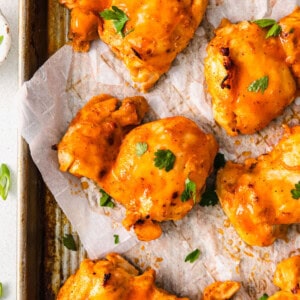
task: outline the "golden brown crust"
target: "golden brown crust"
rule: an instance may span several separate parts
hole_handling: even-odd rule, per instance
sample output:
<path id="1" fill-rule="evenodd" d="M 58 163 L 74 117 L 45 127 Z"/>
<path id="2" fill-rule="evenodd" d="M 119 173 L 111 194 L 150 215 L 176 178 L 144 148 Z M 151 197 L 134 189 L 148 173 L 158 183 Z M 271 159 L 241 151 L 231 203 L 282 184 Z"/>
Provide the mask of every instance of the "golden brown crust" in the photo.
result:
<path id="1" fill-rule="evenodd" d="M 270 153 L 260 156 L 256 159 L 252 159 L 246 160 L 244 164 L 238 164 L 231 162 L 227 162 L 224 168 L 219 171 L 217 178 L 217 191 L 222 207 L 233 225 L 243 240 L 250 245 L 267 246 L 271 244 L 278 238 L 284 238 L 287 230 L 287 224 L 300 223 L 300 204 L 299 200 L 293 198 L 292 191 L 300 180 L 300 125 L 292 128 L 286 127 L 286 132 L 283 138 L 274 148 Z"/>
<path id="2" fill-rule="evenodd" d="M 203 296 L 202 300 L 226 300 L 231 299 L 236 292 L 240 289 L 241 285 L 239 282 L 231 281 L 227 281 L 221 282 L 223 281 L 218 281 L 208 286 L 204 289 Z"/>
<path id="3" fill-rule="evenodd" d="M 80 264 L 80 267 L 75 274 L 70 276 L 60 290 L 58 294 L 57 300 L 81 300 L 85 299 L 96 300 L 135 300 L 139 299 L 158 300 L 188 300 L 188 298 L 179 298 L 163 290 L 156 287 L 155 282 L 155 270 L 149 269 L 140 275 L 138 271 L 128 262 L 115 252 L 107 255 L 106 259 L 102 260 L 94 261 L 86 259 Z"/>
<path id="4" fill-rule="evenodd" d="M 95 29 L 97 29 L 100 37 L 125 64 L 129 71 L 132 79 L 136 86 L 142 91 L 146 91 L 150 89 L 160 77 L 164 73 L 168 71 L 177 54 L 184 49 L 192 38 L 201 21 L 207 6 L 208 0 L 186 0 L 182 1 L 172 0 L 167 1 L 153 0 L 145 0 L 139 1 L 138 6 L 135 0 L 123 0 L 101 1 L 103 7 L 99 7 L 92 1 L 82 0 L 75 1 L 61 0 L 62 3 L 72 10 L 70 34 L 73 41 L 73 46 L 76 51 L 84 51 L 88 50 L 90 41 L 96 38 Z M 111 9 L 112 6 L 116 6 L 124 12 L 129 19 L 126 23 L 123 32 L 123 36 L 116 31 L 114 24 L 111 20 L 104 20 L 99 17 L 99 13 L 105 9 Z M 90 17 L 82 18 L 81 15 L 86 15 Z M 94 19 L 92 15 L 96 16 Z"/>
<path id="5" fill-rule="evenodd" d="M 208 87 L 208 91 L 212 97 L 214 117 L 217 123 L 225 129 L 228 134 L 233 136 L 239 133 L 246 134 L 252 134 L 268 125 L 270 121 L 280 115 L 286 106 L 287 106 L 294 100 L 296 91 L 296 84 L 288 66 L 285 61 L 285 54 L 282 48 L 280 40 L 273 37 L 266 39 L 266 31 L 255 24 L 250 22 L 244 21 L 234 25 L 225 19 L 216 30 L 216 35 L 210 42 L 207 48 L 207 56 L 205 60 L 205 76 Z M 255 92 L 249 90 L 249 86 L 255 81 L 264 77 L 267 78 L 268 82 L 266 89 Z"/>

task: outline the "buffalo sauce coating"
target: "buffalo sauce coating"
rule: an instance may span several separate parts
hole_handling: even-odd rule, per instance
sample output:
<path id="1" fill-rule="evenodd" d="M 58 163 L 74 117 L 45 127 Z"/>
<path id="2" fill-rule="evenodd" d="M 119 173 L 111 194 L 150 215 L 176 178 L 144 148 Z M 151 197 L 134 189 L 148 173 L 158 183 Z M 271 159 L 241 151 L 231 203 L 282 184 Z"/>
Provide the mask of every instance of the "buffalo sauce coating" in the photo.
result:
<path id="1" fill-rule="evenodd" d="M 207 57 L 205 60 L 205 75 L 208 86 L 208 91 L 212 96 L 213 110 L 215 119 L 226 131 L 229 135 L 246 134 L 251 134 L 265 127 L 273 119 L 281 114 L 284 108 L 294 100 L 296 91 L 296 84 L 292 74 L 285 60 L 286 57 L 279 38 L 270 37 L 266 39 L 266 31 L 255 24 L 250 22 L 244 21 L 237 24 L 232 24 L 227 20 L 223 20 L 220 26 L 216 30 L 216 36 L 210 42 L 207 48 Z M 264 90 L 252 91 L 249 90 L 250 84 L 264 77 L 267 77 L 268 83 Z"/>
<path id="2" fill-rule="evenodd" d="M 149 269 L 140 275 L 137 269 L 119 255 L 114 253 L 106 255 L 106 259 L 95 261 L 87 259 L 81 262 L 80 267 L 75 274 L 70 276 L 60 290 L 58 294 L 57 300 L 79 300 L 83 299 L 98 300 L 130 300 L 145 299 L 154 300 L 158 299 L 165 300 L 188 300 L 188 298 L 179 298 L 163 290 L 156 287 L 155 282 L 155 272 L 153 269 Z"/>
<path id="3" fill-rule="evenodd" d="M 300 204 L 299 200 L 293 198 L 292 192 L 300 180 L 300 125 L 292 128 L 286 128 L 286 132 L 283 138 L 274 148 L 270 153 L 261 156 L 256 159 L 247 159 L 244 164 L 238 164 L 228 161 L 224 168 L 219 171 L 217 178 L 217 191 L 222 207 L 240 236 L 247 243 L 251 245 L 263 246 L 267 246 L 271 244 L 278 238 L 284 238 L 287 228 L 287 224 L 300 223 Z"/>
<path id="4" fill-rule="evenodd" d="M 205 133 L 192 121 L 183 117 L 171 117 L 140 125 L 128 133 L 122 143 L 118 157 L 111 171 L 100 183 L 108 194 L 126 207 L 127 212 L 123 224 L 128 229 L 133 225 L 140 240 L 150 240 L 158 237 L 161 233 L 160 227 L 156 222 L 171 220 L 178 220 L 184 217 L 200 199 L 200 195 L 205 187 L 206 179 L 212 170 L 214 158 L 218 150 L 218 146 L 213 136 Z M 159 150 L 169 150 L 176 156 L 174 166 L 171 170 L 159 169 L 155 164 L 155 153 Z M 185 189 L 186 180 L 192 180 L 196 185 L 194 198 L 190 196 L 182 201 L 181 195 Z M 142 156 L 136 155 L 136 145 L 144 141 L 147 145 L 147 150 Z"/>
<path id="5" fill-rule="evenodd" d="M 61 171 L 67 171 L 78 177 L 85 176 L 97 182 L 108 172 L 109 172 L 118 154 L 120 146 L 125 135 L 128 131 L 127 127 L 138 125 L 141 121 L 148 109 L 148 105 L 146 101 L 143 97 L 130 97 L 124 99 L 121 106 L 119 108 L 119 100 L 109 95 L 103 94 L 94 97 L 80 110 L 72 121 L 66 133 L 58 145 L 58 158 Z"/>
<path id="6" fill-rule="evenodd" d="M 283 18 L 279 22 L 280 27 L 281 25 L 282 31 L 280 37 L 283 48 L 286 54 L 286 61 L 288 65 L 292 68 L 294 74 L 297 79 L 298 83 L 298 87 L 300 87 L 300 7 L 297 7 L 291 14 Z"/>
<path id="7" fill-rule="evenodd" d="M 267 299 L 274 300 L 278 300 L 282 299 L 289 300 L 300 300 L 300 255 L 295 255 L 297 256 L 292 256 L 283 260 L 277 264 L 273 279 L 274 284 L 282 290 L 277 292 Z"/>
<path id="8" fill-rule="evenodd" d="M 98 32 L 102 40 L 109 45 L 113 52 L 124 62 L 130 73 L 133 81 L 141 91 L 146 91 L 153 86 L 160 76 L 168 70 L 176 56 L 180 52 L 187 46 L 199 25 L 207 6 L 208 0 L 199 0 L 195 1 L 187 0 L 182 1 L 172 0 L 167 1 L 157 0 L 138 0 L 86 1 L 76 1 L 60 0 L 60 3 L 72 10 L 71 17 L 70 36 L 73 42 L 73 48 L 78 51 L 86 51 L 89 49 L 90 41 L 96 38 Z M 116 7 L 124 13 L 128 19 L 121 30 L 117 33 L 115 21 L 110 20 L 106 20 L 100 17 L 99 13 L 106 9 L 112 9 Z"/>

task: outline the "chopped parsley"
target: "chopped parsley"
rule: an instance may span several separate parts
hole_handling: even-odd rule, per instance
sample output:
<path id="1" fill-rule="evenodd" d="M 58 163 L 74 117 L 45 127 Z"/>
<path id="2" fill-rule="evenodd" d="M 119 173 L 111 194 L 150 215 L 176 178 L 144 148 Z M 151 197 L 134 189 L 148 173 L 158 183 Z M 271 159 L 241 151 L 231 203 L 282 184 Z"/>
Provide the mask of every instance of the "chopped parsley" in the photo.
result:
<path id="1" fill-rule="evenodd" d="M 4 36 L 2 35 L 0 35 L 0 45 L 1 45 L 4 39 Z"/>
<path id="2" fill-rule="evenodd" d="M 129 19 L 127 15 L 120 9 L 116 6 L 112 6 L 112 9 L 105 9 L 104 11 L 100 12 L 100 16 L 104 19 L 107 20 L 112 20 L 117 33 L 118 33 L 123 37 L 129 33 L 129 31 L 125 34 L 124 32 L 124 28 L 126 23 Z M 131 32 L 134 29 L 130 30 L 130 31 Z"/>
<path id="3" fill-rule="evenodd" d="M 181 201 L 184 202 L 192 198 L 195 204 L 196 200 L 196 183 L 192 181 L 188 178 L 185 181 L 185 188 L 182 194 L 181 195 Z"/>
<path id="4" fill-rule="evenodd" d="M 300 197 L 300 180 L 299 182 L 295 184 L 295 189 L 293 189 L 291 190 L 292 198 L 295 199 L 299 199 Z"/>
<path id="5" fill-rule="evenodd" d="M 77 246 L 75 242 L 74 238 L 72 234 L 65 234 L 67 235 L 63 236 L 63 245 L 68 249 L 73 251 L 77 251 Z"/>
<path id="6" fill-rule="evenodd" d="M 185 262 L 189 262 L 192 263 L 196 261 L 199 257 L 201 253 L 199 249 L 195 249 L 195 250 L 188 254 L 185 259 Z"/>
<path id="7" fill-rule="evenodd" d="M 263 28 L 271 27 L 270 28 L 266 34 L 266 38 L 272 37 L 276 37 L 277 36 L 281 33 L 282 29 L 280 25 L 274 20 L 272 19 L 260 19 L 252 22 L 256 24 L 260 27 Z"/>
<path id="8" fill-rule="evenodd" d="M 115 244 L 119 244 L 119 235 L 114 234 L 114 242 Z"/>
<path id="9" fill-rule="evenodd" d="M 148 149 L 148 144 L 144 142 L 140 142 L 136 143 L 136 155 L 139 157 L 143 155 Z"/>
<path id="10" fill-rule="evenodd" d="M 218 152 L 214 160 L 214 170 L 213 174 L 209 177 L 206 183 L 206 188 L 203 194 L 201 195 L 200 206 L 212 206 L 216 205 L 219 201 L 218 197 L 215 190 L 216 189 L 216 185 L 215 181 L 216 179 L 216 175 L 219 169 L 224 167 L 226 163 L 226 161 L 224 155 L 225 154 L 219 153 Z"/>
<path id="11" fill-rule="evenodd" d="M 108 207 L 113 208 L 115 206 L 114 202 L 113 202 L 111 197 L 102 189 L 100 189 L 101 194 L 100 201 L 100 206 L 104 207 Z"/>
<path id="12" fill-rule="evenodd" d="M 218 197 L 214 189 L 208 189 L 201 195 L 201 199 L 200 204 L 202 206 L 212 206 L 216 205 L 219 201 Z"/>
<path id="13" fill-rule="evenodd" d="M 260 300 L 267 300 L 269 298 L 268 294 L 264 293 L 259 299 Z"/>
<path id="14" fill-rule="evenodd" d="M 248 91 L 257 93 L 257 92 L 261 91 L 261 93 L 265 93 L 263 92 L 267 89 L 269 82 L 269 78 L 268 76 L 264 76 L 252 82 L 248 87 Z"/>
<path id="15" fill-rule="evenodd" d="M 154 160 L 155 166 L 159 168 L 160 169 L 164 169 L 168 172 L 173 169 L 173 168 L 175 161 L 176 158 L 172 151 L 168 150 L 158 150 L 154 153 L 155 157 Z"/>
<path id="16" fill-rule="evenodd" d="M 4 201 L 7 197 L 8 196 L 8 192 L 10 188 L 11 184 L 10 171 L 7 165 L 5 164 L 1 164 L 0 169 L 0 195 Z"/>

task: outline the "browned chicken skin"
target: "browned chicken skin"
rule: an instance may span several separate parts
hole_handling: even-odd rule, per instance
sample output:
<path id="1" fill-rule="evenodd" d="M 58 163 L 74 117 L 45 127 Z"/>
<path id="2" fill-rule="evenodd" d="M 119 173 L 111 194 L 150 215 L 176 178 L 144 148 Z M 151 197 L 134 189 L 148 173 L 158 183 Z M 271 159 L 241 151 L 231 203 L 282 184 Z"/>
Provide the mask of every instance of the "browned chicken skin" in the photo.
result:
<path id="1" fill-rule="evenodd" d="M 155 300 L 188 300 L 188 298 L 179 298 L 155 286 L 155 272 L 153 269 L 149 269 L 139 276 L 139 271 L 119 255 L 114 253 L 112 253 L 107 255 L 105 260 L 92 261 L 86 258 L 81 264 L 77 272 L 69 277 L 58 293 L 57 300 L 83 300 L 87 299 L 92 300 L 136 300 L 140 299 Z"/>
<path id="2" fill-rule="evenodd" d="M 124 99 L 121 106 L 119 108 L 119 100 L 109 95 L 100 95 L 92 98 L 76 116 L 71 123 L 67 132 L 58 146 L 58 157 L 60 165 L 60 170 L 69 172 L 78 177 L 85 176 L 92 179 L 97 182 L 100 182 L 104 175 L 109 172 L 117 157 L 121 143 L 125 135 L 128 131 L 128 126 L 138 125 L 141 121 L 148 109 L 148 105 L 146 101 L 143 97 L 133 97 Z"/>
<path id="3" fill-rule="evenodd" d="M 297 80 L 299 89 L 300 85 L 300 7 L 297 7 L 291 14 L 281 19 L 279 23 L 282 29 L 280 36 L 281 42 L 286 55 L 286 61 L 289 66 L 291 66 L 293 73 Z"/>
<path id="4" fill-rule="evenodd" d="M 183 117 L 174 117 L 160 120 L 141 125 L 132 130 L 124 139 L 117 159 L 110 173 L 99 184 L 103 186 L 104 190 L 126 207 L 127 211 L 123 224 L 128 230 L 133 225 L 139 240 L 150 240 L 158 237 L 161 233 L 160 226 L 156 223 L 168 220 L 178 220 L 183 218 L 199 200 L 205 186 L 206 179 L 212 170 L 213 162 L 218 149 L 217 144 L 213 136 L 204 134 L 194 122 Z M 156 167 L 154 163 L 155 152 L 162 149 L 172 151 L 176 157 L 173 170 L 168 171 Z M 188 179 L 196 183 L 196 192 L 194 200 L 190 197 L 185 201 L 180 200 L 185 187 L 185 183 Z M 136 155 L 136 145 L 141 142 L 146 142 L 148 149 L 141 157 Z"/>
<path id="5" fill-rule="evenodd" d="M 69 172 L 77 176 L 85 176 L 95 181 L 110 195 L 128 209 L 123 224 L 128 230 L 133 226 L 139 239 L 148 241 L 159 237 L 162 232 L 158 222 L 170 220 L 178 220 L 184 217 L 200 199 L 200 195 L 205 187 L 206 179 L 212 170 L 214 158 L 218 150 L 217 142 L 212 135 L 203 133 L 193 121 L 183 117 L 175 117 L 163 119 L 138 126 L 128 133 L 128 125 L 138 125 L 148 107 L 143 97 L 126 98 L 119 109 L 117 109 L 117 100 L 108 95 L 101 95 L 94 98 L 83 107 L 72 122 L 67 132 L 58 146 L 58 157 L 61 170 Z M 174 160 L 171 168 L 160 168 L 156 166 L 157 152 L 161 155 L 172 155 L 166 159 L 162 159 L 163 163 Z M 136 152 L 138 144 L 143 144 L 146 148 L 142 154 Z M 186 190 L 187 183 L 194 186 L 192 190 Z"/>
<path id="6" fill-rule="evenodd" d="M 205 60 L 205 75 L 208 87 L 208 90 L 212 97 L 212 101 L 214 116 L 217 123 L 224 128 L 229 135 L 246 134 L 251 134 L 263 128 L 273 119 L 280 115 L 285 107 L 286 107 L 294 100 L 296 91 L 296 84 L 288 65 L 285 61 L 286 55 L 284 51 L 279 38 L 275 37 L 266 38 L 266 30 L 261 28 L 254 23 L 244 21 L 237 24 L 231 24 L 228 20 L 224 19 L 219 27 L 215 30 L 216 35 L 210 42 L 207 48 L 207 56 Z M 264 88 L 254 91 L 250 87 L 256 80 L 262 80 L 267 81 Z"/>
<path id="7" fill-rule="evenodd" d="M 228 161 L 224 168 L 219 171 L 217 177 L 217 193 L 224 211 L 242 239 L 250 245 L 267 246 L 271 244 L 278 238 L 284 238 L 286 233 L 288 224 L 300 223 L 300 204 L 299 200 L 294 198 L 293 191 L 298 189 L 295 185 L 300 182 L 300 125 L 292 128 L 287 128 L 284 136 L 271 152 L 261 156 L 256 159 L 247 159 L 244 164 L 239 164 Z"/>
<path id="8" fill-rule="evenodd" d="M 220 282 L 222 281 L 218 281 L 206 287 L 203 293 L 203 297 L 202 300 L 227 300 L 232 298 L 235 293 L 239 290 L 241 285 L 239 282 L 232 281 L 228 281 Z"/>
<path id="9" fill-rule="evenodd" d="M 208 0 L 198 0 L 194 1 L 188 0 L 181 1 L 173 0 L 166 1 L 154 0 L 142 0 L 138 1 L 130 0 L 124 0 L 98 1 L 102 4 L 97 6 L 95 1 L 74 1 L 60 0 L 60 3 L 65 4 L 68 8 L 73 9 L 71 19 L 70 35 L 73 40 L 73 46 L 76 51 L 87 51 L 89 47 L 89 42 L 96 37 L 96 31 L 97 27 L 101 38 L 124 63 L 129 70 L 133 81 L 141 91 L 146 91 L 151 88 L 163 73 L 167 72 L 176 56 L 180 52 L 188 45 L 201 21 L 207 5 Z M 116 7 L 124 12 L 128 18 L 128 20 L 121 32 L 117 32 L 113 20 L 102 20 L 98 14 L 105 9 L 112 9 L 112 7 Z M 80 16 L 89 16 L 85 18 Z M 97 18 L 93 18 L 94 14 Z"/>

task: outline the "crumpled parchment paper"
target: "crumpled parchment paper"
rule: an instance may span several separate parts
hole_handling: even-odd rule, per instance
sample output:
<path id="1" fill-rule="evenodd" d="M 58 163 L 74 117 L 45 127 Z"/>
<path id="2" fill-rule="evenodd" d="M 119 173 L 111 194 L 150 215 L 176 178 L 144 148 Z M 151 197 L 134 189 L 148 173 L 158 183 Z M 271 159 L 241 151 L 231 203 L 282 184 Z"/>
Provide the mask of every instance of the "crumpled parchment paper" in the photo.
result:
<path id="1" fill-rule="evenodd" d="M 164 234 L 160 239 L 146 243 L 138 241 L 132 232 L 128 232 L 120 225 L 125 209 L 119 206 L 113 209 L 99 207 L 99 187 L 85 177 L 81 180 L 88 182 L 89 189 L 82 190 L 80 180 L 69 174 L 60 172 L 58 168 L 57 152 L 50 148 L 59 142 L 70 122 L 80 108 L 93 96 L 100 93 L 108 93 L 120 98 L 141 94 L 132 87 L 129 74 L 122 62 L 115 58 L 107 46 L 99 41 L 94 41 L 89 53 L 74 53 L 70 46 L 64 46 L 39 69 L 30 81 L 24 83 L 18 94 L 22 116 L 21 133 L 29 144 L 32 156 L 50 190 L 77 232 L 90 258 L 99 258 L 111 251 L 120 252 L 142 269 L 150 266 L 157 270 L 157 280 L 159 285 L 172 292 L 198 300 L 205 286 L 217 280 L 236 280 L 242 282 L 242 287 L 234 299 L 257 299 L 264 293 L 272 294 L 276 289 L 272 283 L 272 278 L 277 262 L 293 254 L 300 254 L 300 225 L 291 226 L 287 242 L 281 240 L 266 248 L 248 246 L 238 236 L 219 205 L 212 207 L 203 207 L 197 206 L 181 221 L 163 223 Z M 300 124 L 300 99 L 296 99 L 294 103 L 286 109 L 284 113 L 261 132 L 250 136 L 229 137 L 213 120 L 210 96 L 206 94 L 206 88 L 203 72 L 203 60 L 206 54 L 205 50 L 207 43 L 212 36 L 212 31 L 220 22 L 225 17 L 232 21 L 251 20 L 268 17 L 278 19 L 290 13 L 296 5 L 300 5 L 300 0 L 247 0 L 242 1 L 230 0 L 211 0 L 204 19 L 188 47 L 177 57 L 168 73 L 164 75 L 150 92 L 144 95 L 152 108 L 146 119 L 150 120 L 176 115 L 183 115 L 194 120 L 204 131 L 213 133 L 219 142 L 220 152 L 224 153 L 227 160 L 242 161 L 246 158 L 257 156 L 270 150 L 282 134 L 282 122 L 291 125 Z M 186 255 L 197 248 L 201 250 L 200 258 L 192 264 L 184 261 Z M 114 233 L 120 236 L 120 244 L 114 245 Z"/>

